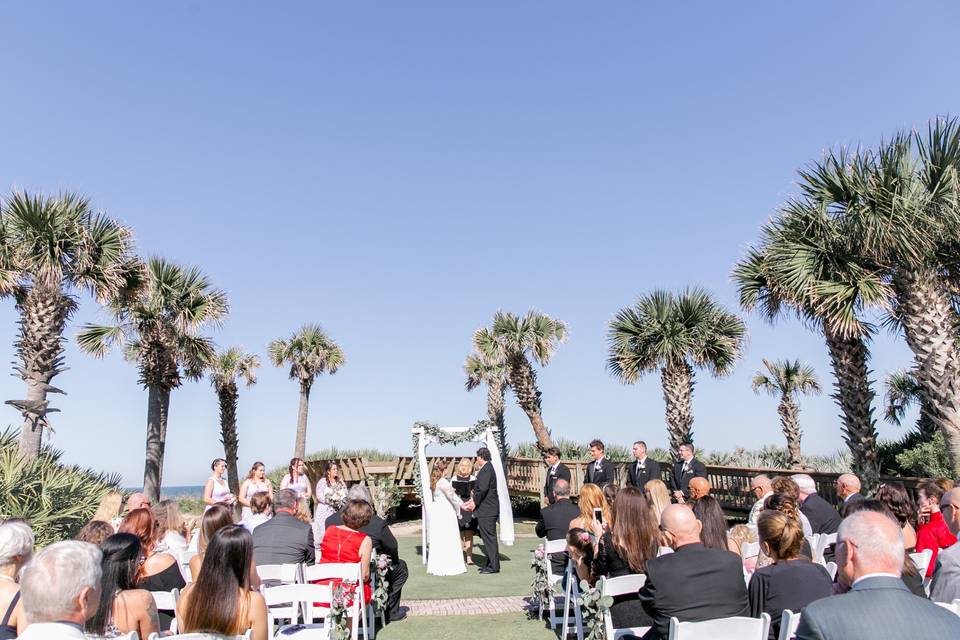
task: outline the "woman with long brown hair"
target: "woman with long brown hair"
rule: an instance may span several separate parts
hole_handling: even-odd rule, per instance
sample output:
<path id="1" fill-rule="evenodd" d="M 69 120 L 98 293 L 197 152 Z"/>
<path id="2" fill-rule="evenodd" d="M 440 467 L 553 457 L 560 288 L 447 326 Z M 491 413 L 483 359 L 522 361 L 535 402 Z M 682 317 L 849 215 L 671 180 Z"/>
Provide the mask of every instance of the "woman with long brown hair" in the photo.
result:
<path id="1" fill-rule="evenodd" d="M 427 558 L 427 574 L 444 576 L 461 574 L 466 572 L 459 527 L 459 514 L 464 503 L 454 490 L 450 480 L 445 477 L 448 466 L 447 460 L 438 460 L 434 465 L 430 479 L 431 501 L 428 513 L 429 517 L 428 539 L 429 547 Z"/>
<path id="2" fill-rule="evenodd" d="M 298 457 L 294 457 L 290 461 L 288 468 L 288 473 L 281 479 L 280 489 L 289 489 L 295 492 L 299 500 L 306 500 L 308 503 L 311 496 L 311 489 L 309 480 L 306 474 L 306 466 L 304 460 Z"/>
<path id="3" fill-rule="evenodd" d="M 581 514 L 570 523 L 570 529 L 579 528 L 584 530 L 592 535 L 595 542 L 603 535 L 603 523 L 611 523 L 611 513 L 601 489 L 597 485 L 588 483 L 581 487 L 578 504 Z"/>
<path id="4" fill-rule="evenodd" d="M 169 553 L 156 551 L 158 532 L 155 518 L 149 508 L 139 508 L 128 513 L 119 527 L 119 533 L 131 533 L 141 541 L 141 553 L 143 561 L 137 574 L 137 588 L 149 591 L 170 591 L 174 589 L 181 589 L 186 585 L 177 559 Z M 172 612 L 160 610 L 159 615 L 160 631 L 168 630 L 173 619 Z"/>
<path id="5" fill-rule="evenodd" d="M 178 628 L 181 633 L 209 633 L 230 636 L 242 635 L 250 628 L 252 640 L 268 640 L 267 609 L 262 594 L 251 590 L 250 576 L 255 571 L 252 535 L 242 526 L 231 524 L 216 531 L 208 544 L 201 569 L 195 581 L 182 592 L 177 611 Z"/>
<path id="6" fill-rule="evenodd" d="M 197 555 L 190 558 L 189 565 L 191 575 L 195 581 L 201 569 L 206 550 L 210 542 L 217 531 L 234 523 L 231 509 L 222 505 L 215 505 L 204 513 L 201 520 Z"/>
<path id="7" fill-rule="evenodd" d="M 326 519 L 338 511 L 343 507 L 346 500 L 347 487 L 339 475 L 339 467 L 336 461 L 331 460 L 325 464 L 323 475 L 317 483 L 314 496 L 316 501 L 313 521 L 314 539 L 318 549 L 323 538 Z"/>

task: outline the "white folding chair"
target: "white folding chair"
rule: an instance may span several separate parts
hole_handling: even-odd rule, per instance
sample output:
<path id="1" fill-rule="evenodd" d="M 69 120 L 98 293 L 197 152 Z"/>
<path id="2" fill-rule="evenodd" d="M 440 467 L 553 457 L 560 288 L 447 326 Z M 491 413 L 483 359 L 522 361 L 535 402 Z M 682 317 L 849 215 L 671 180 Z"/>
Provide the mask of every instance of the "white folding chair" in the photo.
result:
<path id="1" fill-rule="evenodd" d="M 377 614 L 379 614 L 381 626 L 386 627 L 386 611 L 378 607 L 373 597 L 367 605 L 367 617 L 370 622 L 370 630 L 369 640 L 375 640 Z M 370 576 L 371 594 L 375 594 L 377 589 L 377 582 L 378 578 L 376 557 L 371 558 Z"/>
<path id="2" fill-rule="evenodd" d="M 130 632 L 122 635 L 118 637 L 118 640 L 139 640 L 139 635 L 135 630 Z"/>
<path id="3" fill-rule="evenodd" d="M 611 578 L 601 578 L 599 587 L 601 595 L 613 597 L 630 594 L 636 595 L 646 582 L 645 574 L 633 574 Z M 631 635 L 642 637 L 651 627 L 634 627 L 614 628 L 610 609 L 605 609 L 604 614 L 604 624 L 606 631 L 606 640 L 615 640 L 625 635 Z"/>
<path id="4" fill-rule="evenodd" d="M 176 634 L 168 636 L 164 636 L 162 640 L 251 640 L 252 631 L 248 630 L 244 635 L 228 636 L 206 633 L 196 633 Z M 160 640 L 159 634 L 155 632 L 149 635 L 148 640 Z"/>
<path id="5" fill-rule="evenodd" d="M 366 638 L 371 638 L 367 618 L 367 603 L 365 599 L 364 589 L 360 583 L 362 573 L 359 561 L 358 563 L 327 563 L 302 566 L 301 575 L 303 582 L 307 583 L 325 579 L 339 579 L 343 582 L 357 583 L 349 614 L 352 619 L 351 640 L 357 640 L 360 626 Z"/>
<path id="6" fill-rule="evenodd" d="M 580 598 L 579 583 L 579 579 L 573 567 L 572 561 L 568 560 L 567 567 L 565 572 L 566 580 L 566 585 L 564 597 L 564 608 L 562 618 L 562 628 L 560 640 L 565 640 L 570 632 L 570 615 L 574 615 L 574 630 L 577 636 L 577 640 L 584 640 L 584 632 L 582 616 L 582 612 L 578 602 Z"/>
<path id="7" fill-rule="evenodd" d="M 808 544 L 810 548 L 811 552 L 811 559 L 813 562 L 817 562 L 817 558 L 816 555 L 819 542 L 820 534 L 813 534 L 811 535 L 805 535 L 804 537 Z"/>
<path id="8" fill-rule="evenodd" d="M 793 613 L 790 609 L 785 609 L 782 614 L 780 629 L 778 640 L 793 640 L 800 622 L 801 617 L 801 613 Z"/>
<path id="9" fill-rule="evenodd" d="M 957 599 L 950 603 L 936 602 L 934 603 L 948 610 L 957 615 L 960 615 L 960 599 Z"/>
<path id="10" fill-rule="evenodd" d="M 825 550 L 831 545 L 836 544 L 837 536 L 836 532 L 831 534 L 820 534 L 817 542 L 817 546 L 814 550 L 814 556 L 813 561 L 820 564 L 825 564 L 824 555 Z"/>
<path id="11" fill-rule="evenodd" d="M 308 601 L 313 602 L 321 601 L 324 593 L 329 597 L 329 588 L 325 592 L 323 586 L 319 585 L 289 584 L 283 584 L 274 587 L 261 586 L 261 592 L 264 598 L 267 608 L 268 633 L 272 637 L 281 620 L 296 624 L 299 620 L 303 603 Z"/>
<path id="12" fill-rule="evenodd" d="M 292 563 L 287 564 L 269 565 L 259 565 L 256 567 L 257 573 L 261 581 L 276 581 L 282 584 L 292 584 L 300 581 L 300 569 L 301 565 Z"/>
<path id="13" fill-rule="evenodd" d="M 760 542 L 745 542 L 741 544 L 741 556 L 743 559 L 755 557 L 759 556 L 760 550 Z"/>
<path id="14" fill-rule="evenodd" d="M 155 591 L 151 592 L 153 599 L 158 610 L 169 611 L 176 611 L 177 604 L 180 596 L 180 590 L 175 588 L 168 592 L 166 591 Z"/>
<path id="15" fill-rule="evenodd" d="M 667 546 L 659 546 L 657 555 L 658 557 L 674 553 L 674 551 L 671 547 Z"/>
<path id="16" fill-rule="evenodd" d="M 831 580 L 835 579 L 837 573 L 838 567 L 836 563 L 831 561 L 832 562 L 828 562 L 824 565 L 827 571 L 830 576 Z"/>
<path id="17" fill-rule="evenodd" d="M 554 573 L 550 555 L 554 554 L 566 552 L 566 543 L 565 539 L 561 539 L 550 541 L 544 539 L 544 550 L 547 559 L 546 563 L 547 577 L 550 587 L 547 603 L 539 602 L 539 619 L 542 619 L 545 609 L 548 613 L 549 621 L 551 628 L 557 628 L 561 622 L 561 617 L 557 614 L 558 602 L 563 597 L 555 592 L 554 587 L 562 581 L 563 576 Z"/>
<path id="18" fill-rule="evenodd" d="M 187 550 L 178 552 L 175 554 L 182 576 L 187 584 L 193 582 L 192 573 L 190 569 L 190 560 L 198 554 L 195 550 Z"/>
<path id="19" fill-rule="evenodd" d="M 931 549 L 925 549 L 924 551 L 909 554 L 918 571 L 921 576 L 926 576 L 933 554 Z"/>
<path id="20" fill-rule="evenodd" d="M 762 612 L 761 618 L 741 617 L 732 617 L 696 622 L 681 622 L 675 617 L 671 618 L 669 634 L 669 640 L 767 640 L 770 624 L 770 615 Z"/>

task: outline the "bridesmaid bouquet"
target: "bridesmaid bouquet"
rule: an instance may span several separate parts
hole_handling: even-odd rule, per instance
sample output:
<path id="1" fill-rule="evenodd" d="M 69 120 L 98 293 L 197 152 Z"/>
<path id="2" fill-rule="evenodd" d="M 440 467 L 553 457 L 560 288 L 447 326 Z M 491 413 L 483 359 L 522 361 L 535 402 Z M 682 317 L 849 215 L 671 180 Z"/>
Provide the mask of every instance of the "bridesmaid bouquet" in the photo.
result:
<path id="1" fill-rule="evenodd" d="M 339 483 L 335 485 L 327 487 L 324 493 L 324 502 L 337 510 L 341 509 L 346 501 L 347 491 L 345 484 Z"/>

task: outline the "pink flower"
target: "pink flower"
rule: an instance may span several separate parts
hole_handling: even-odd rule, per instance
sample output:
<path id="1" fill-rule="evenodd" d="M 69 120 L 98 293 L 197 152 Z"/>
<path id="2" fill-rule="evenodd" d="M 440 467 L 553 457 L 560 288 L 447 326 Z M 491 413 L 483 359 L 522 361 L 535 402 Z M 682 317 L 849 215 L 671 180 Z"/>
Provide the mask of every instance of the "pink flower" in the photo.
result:
<path id="1" fill-rule="evenodd" d="M 580 540 L 584 542 L 588 542 L 590 539 L 589 533 L 584 532 L 580 534 L 579 535 Z"/>

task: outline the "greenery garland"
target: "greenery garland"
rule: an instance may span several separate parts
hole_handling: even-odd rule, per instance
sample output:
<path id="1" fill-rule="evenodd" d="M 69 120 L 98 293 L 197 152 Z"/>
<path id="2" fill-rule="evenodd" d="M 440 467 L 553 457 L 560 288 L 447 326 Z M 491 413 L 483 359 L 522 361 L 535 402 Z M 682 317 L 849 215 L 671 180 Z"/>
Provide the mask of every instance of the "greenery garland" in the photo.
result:
<path id="1" fill-rule="evenodd" d="M 389 582 L 386 577 L 391 564 L 391 560 L 389 556 L 385 554 L 380 554 L 376 559 L 376 567 L 377 577 L 376 588 L 372 596 L 377 609 L 382 611 L 386 610 L 388 595 Z"/>
<path id="2" fill-rule="evenodd" d="M 456 445 L 477 440 L 488 429 L 494 426 L 489 420 L 480 420 L 472 427 L 465 431 L 451 433 L 432 423 L 422 421 L 414 423 L 414 429 L 421 429 L 423 433 L 432 437 L 440 444 L 451 444 Z M 415 459 L 413 467 L 415 486 L 419 497 L 423 502 L 424 494 L 419 466 L 419 447 L 421 434 L 415 431 L 412 435 L 413 454 Z"/>
<path id="3" fill-rule="evenodd" d="M 587 580 L 581 580 L 580 585 L 581 596 L 577 604 L 581 607 L 584 626 L 588 631 L 585 640 L 606 640 L 606 630 L 604 622 L 604 614 L 613 603 L 613 598 L 609 596 L 601 596 L 599 589 L 590 585 Z"/>
<path id="4" fill-rule="evenodd" d="M 343 584 L 337 584 L 332 591 L 332 599 L 330 611 L 330 622 L 333 640 L 349 640 L 351 636 L 351 632 L 348 622 L 348 611 L 352 604 L 354 595 L 352 589 Z"/>
<path id="5" fill-rule="evenodd" d="M 532 600 L 536 602 L 543 607 L 547 607 L 549 602 L 549 598 L 555 587 L 549 582 L 547 562 L 549 562 L 548 554 L 546 554 L 544 545 L 540 544 L 533 552 L 531 560 L 531 565 L 534 570 L 534 576 L 531 584 L 532 596 Z"/>

